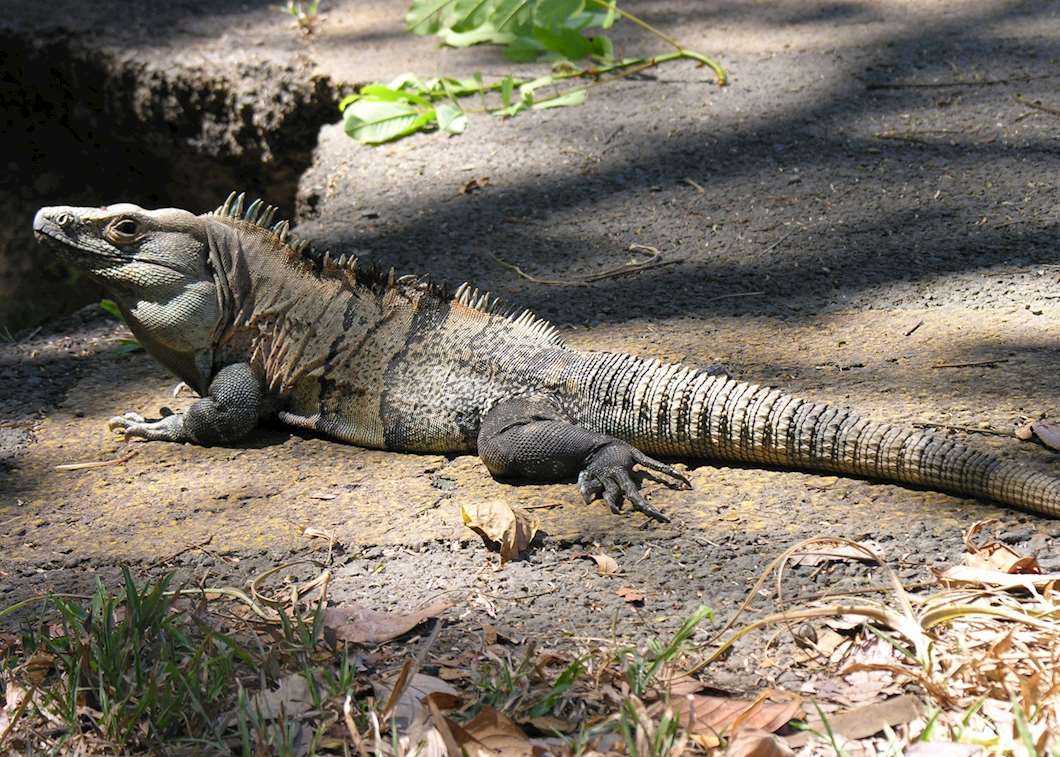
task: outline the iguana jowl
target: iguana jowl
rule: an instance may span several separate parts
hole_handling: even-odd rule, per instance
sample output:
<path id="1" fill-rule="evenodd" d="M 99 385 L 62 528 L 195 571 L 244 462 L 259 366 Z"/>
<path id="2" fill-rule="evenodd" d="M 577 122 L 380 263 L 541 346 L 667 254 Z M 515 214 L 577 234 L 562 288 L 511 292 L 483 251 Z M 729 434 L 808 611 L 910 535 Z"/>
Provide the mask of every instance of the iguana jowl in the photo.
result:
<path id="1" fill-rule="evenodd" d="M 233 194 L 218 210 L 200 216 L 178 209 L 146 210 L 128 203 L 102 208 L 50 207 L 38 211 L 33 228 L 69 261 L 109 289 L 144 348 L 202 395 L 187 411 L 150 422 L 131 412 L 110 422 L 127 437 L 224 445 L 246 436 L 266 417 L 361 446 L 413 452 L 477 452 L 496 477 L 556 481 L 575 477 L 586 502 L 601 496 L 616 513 L 626 499 L 646 515 L 663 518 L 640 494 L 630 473 L 636 463 L 689 484 L 677 470 L 648 456 L 730 460 L 825 471 L 912 484 L 997 501 L 1052 517 L 1060 516 L 1060 479 L 964 446 L 939 435 L 865 419 L 851 409 L 806 400 L 697 368 L 605 352 L 580 352 L 565 346 L 555 328 L 528 312 L 507 312 L 487 295 L 464 285 L 451 295 L 424 280 L 359 270 L 356 259 L 316 254 L 290 236 L 287 222 L 272 223 L 275 209 Z"/>

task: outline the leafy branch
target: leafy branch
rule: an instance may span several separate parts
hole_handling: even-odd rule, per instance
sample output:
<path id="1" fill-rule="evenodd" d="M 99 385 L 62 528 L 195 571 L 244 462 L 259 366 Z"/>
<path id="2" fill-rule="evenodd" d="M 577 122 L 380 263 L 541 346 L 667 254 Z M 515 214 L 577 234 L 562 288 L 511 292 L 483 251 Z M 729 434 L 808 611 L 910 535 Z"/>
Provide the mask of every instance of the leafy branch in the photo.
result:
<path id="1" fill-rule="evenodd" d="M 406 16 L 406 27 L 414 33 L 436 35 L 444 45 L 455 47 L 488 44 L 503 46 L 505 55 L 514 62 L 551 61 L 551 73 L 526 80 L 509 75 L 488 83 L 477 73 L 468 78 L 441 77 L 423 80 L 413 74 L 403 74 L 386 85 L 368 84 L 339 103 L 347 135 L 365 144 L 379 144 L 432 128 L 451 134 L 461 134 L 467 129 L 467 113 L 481 112 L 507 119 L 525 111 L 574 106 L 584 102 L 591 88 L 629 77 L 668 62 L 689 59 L 712 70 L 720 86 L 728 83 L 725 71 L 716 60 L 685 47 L 678 40 L 615 5 L 617 0 L 413 0 Z M 674 51 L 645 57 L 615 59 L 612 40 L 601 32 L 622 18 L 672 45 Z M 480 106 L 468 109 L 460 101 L 477 96 Z"/>

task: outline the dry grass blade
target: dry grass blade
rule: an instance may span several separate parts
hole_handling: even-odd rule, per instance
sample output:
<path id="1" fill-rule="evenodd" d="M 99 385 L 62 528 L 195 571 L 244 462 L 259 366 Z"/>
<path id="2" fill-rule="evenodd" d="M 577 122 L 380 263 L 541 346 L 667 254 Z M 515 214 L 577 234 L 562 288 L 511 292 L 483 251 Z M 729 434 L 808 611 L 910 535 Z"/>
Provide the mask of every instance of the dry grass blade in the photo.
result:
<path id="1" fill-rule="evenodd" d="M 135 449 L 122 456 L 111 460 L 67 464 L 55 465 L 54 469 L 60 471 L 71 471 L 98 468 L 125 464 L 139 454 L 139 450 Z"/>

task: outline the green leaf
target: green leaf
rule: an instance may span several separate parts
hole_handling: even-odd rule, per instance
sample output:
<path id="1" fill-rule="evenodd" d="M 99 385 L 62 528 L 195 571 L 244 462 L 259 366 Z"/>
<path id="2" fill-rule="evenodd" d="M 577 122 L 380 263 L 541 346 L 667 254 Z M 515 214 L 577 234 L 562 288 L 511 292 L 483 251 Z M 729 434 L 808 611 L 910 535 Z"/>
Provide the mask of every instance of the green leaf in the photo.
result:
<path id="1" fill-rule="evenodd" d="M 135 339 L 122 339 L 112 351 L 113 353 L 121 355 L 139 352 L 144 350 L 143 346 Z"/>
<path id="2" fill-rule="evenodd" d="M 113 300 L 107 299 L 102 299 L 99 304 L 100 308 L 119 321 L 125 322 L 125 319 L 117 304 Z"/>
<path id="3" fill-rule="evenodd" d="M 535 26 L 532 32 L 533 38 L 546 50 L 557 53 L 570 60 L 577 60 L 588 56 L 593 53 L 592 43 L 577 31 L 561 27 L 555 28 L 548 28 Z"/>
<path id="4" fill-rule="evenodd" d="M 351 104 L 361 98 L 359 94 L 351 94 L 344 97 L 340 102 L 338 106 L 339 111 L 342 112 Z"/>
<path id="5" fill-rule="evenodd" d="M 413 104 L 406 101 L 392 101 L 368 99 L 362 98 L 348 107 L 344 113 L 344 129 L 349 136 L 358 141 L 368 144 L 377 144 L 392 140 L 420 130 L 436 119 L 434 108 L 423 112 Z"/>
<path id="6" fill-rule="evenodd" d="M 607 62 L 614 60 L 614 47 L 611 39 L 602 35 L 590 37 L 589 41 L 592 47 L 592 55 L 598 59 Z"/>
<path id="7" fill-rule="evenodd" d="M 610 29 L 615 22 L 617 13 L 617 0 L 610 0 L 607 8 L 606 15 L 601 25 L 603 29 Z"/>
<path id="8" fill-rule="evenodd" d="M 394 102 L 409 101 L 426 107 L 430 107 L 431 103 L 429 99 L 407 91 L 393 89 L 376 84 L 370 84 L 365 86 L 361 90 L 361 97 L 373 100 Z"/>
<path id="9" fill-rule="evenodd" d="M 535 91 L 539 88 L 554 83 L 554 77 L 550 76 L 542 76 L 523 85 L 519 88 L 520 99 L 528 105 L 533 104 Z"/>
<path id="10" fill-rule="evenodd" d="M 553 29 L 560 27 L 573 16 L 580 13 L 584 8 L 584 0 L 548 0 L 550 1 L 534 3 L 533 22 L 535 26 Z"/>
<path id="11" fill-rule="evenodd" d="M 460 134 L 464 132 L 467 126 L 467 116 L 461 108 L 452 102 L 443 102 L 436 106 L 436 115 L 439 128 L 452 134 Z"/>
<path id="12" fill-rule="evenodd" d="M 500 90 L 502 104 L 507 107 L 511 104 L 514 82 L 512 75 L 508 75 L 501 81 L 501 92 Z"/>
<path id="13" fill-rule="evenodd" d="M 459 32 L 451 30 L 446 30 L 438 32 L 443 44 L 451 47 L 460 48 L 481 44 L 507 45 L 516 39 L 516 35 L 510 32 L 502 32 L 498 30 L 491 24 L 486 24 L 475 29 L 465 32 Z"/>
<path id="14" fill-rule="evenodd" d="M 519 36 L 514 38 L 510 44 L 504 49 L 504 54 L 509 60 L 519 63 L 536 61 L 539 58 L 546 52 L 543 46 L 532 37 L 524 36 Z"/>
<path id="15" fill-rule="evenodd" d="M 441 36 L 446 43 L 455 46 L 464 46 L 486 42 L 497 44 L 510 44 L 511 39 L 501 35 L 528 36 L 534 26 L 552 29 L 563 27 L 581 29 L 589 25 L 600 26 L 607 17 L 603 11 L 585 9 L 585 0 L 412 0 L 406 19 L 407 29 L 418 34 L 432 34 Z"/>
<path id="16" fill-rule="evenodd" d="M 529 105 L 525 101 L 520 100 L 515 102 L 510 106 L 492 111 L 497 116 L 504 118 L 508 118 L 513 117 L 519 113 L 529 108 Z"/>
<path id="17" fill-rule="evenodd" d="M 391 82 L 386 85 L 390 90 L 402 90 L 418 92 L 428 91 L 429 87 L 415 74 L 410 72 L 406 72 L 394 78 Z"/>
<path id="18" fill-rule="evenodd" d="M 551 98 L 534 103 L 530 106 L 535 110 L 542 110 L 561 107 L 567 107 L 583 104 L 586 98 L 587 90 L 584 88 L 569 91 L 552 98 Z"/>

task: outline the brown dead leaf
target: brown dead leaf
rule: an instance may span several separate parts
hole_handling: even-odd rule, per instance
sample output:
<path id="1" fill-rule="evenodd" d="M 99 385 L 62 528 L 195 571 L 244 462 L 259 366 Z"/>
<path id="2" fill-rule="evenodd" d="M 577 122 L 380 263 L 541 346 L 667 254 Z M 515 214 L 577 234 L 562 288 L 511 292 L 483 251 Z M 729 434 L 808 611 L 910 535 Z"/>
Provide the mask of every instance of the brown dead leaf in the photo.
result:
<path id="1" fill-rule="evenodd" d="M 1037 574 L 1013 574 L 998 570 L 983 568 L 973 568 L 962 565 L 956 565 L 941 571 L 935 571 L 938 580 L 946 586 L 972 585 L 983 586 L 1004 590 L 1019 588 L 1030 591 L 1032 589 L 1042 590 L 1050 584 L 1060 582 L 1060 573 Z"/>
<path id="2" fill-rule="evenodd" d="M 730 741 L 724 753 L 724 757 L 790 757 L 795 754 L 790 747 L 780 738 L 769 732 L 761 730 L 742 730 Z"/>
<path id="3" fill-rule="evenodd" d="M 255 712 L 260 714 L 263 718 L 271 720 L 281 718 L 299 718 L 313 707 L 308 681 L 301 674 L 292 674 L 280 680 L 276 689 L 271 689 L 259 692 L 252 697 L 252 705 Z"/>
<path id="4" fill-rule="evenodd" d="M 874 735 L 885 728 L 907 723 L 919 717 L 923 711 L 923 707 L 917 698 L 910 695 L 902 695 L 885 701 L 872 703 L 846 712 L 828 715 L 828 725 L 832 732 L 849 739 L 859 739 Z M 792 747 L 800 747 L 807 743 L 812 736 L 811 731 L 823 732 L 823 724 L 819 715 L 815 714 L 807 719 L 808 730 L 786 737 L 787 744 Z"/>
<path id="5" fill-rule="evenodd" d="M 445 697 L 459 697 L 459 692 L 447 683 L 439 678 L 425 674 L 418 673 L 413 675 L 390 708 L 393 716 L 403 728 L 417 719 L 427 717 L 424 701 L 430 694 L 439 709 L 447 709 L 451 701 Z M 383 681 L 373 682 L 376 699 L 381 702 L 389 702 L 395 686 L 399 684 L 400 672 Z"/>
<path id="6" fill-rule="evenodd" d="M 483 176 L 484 177 L 473 178 L 464 184 L 459 191 L 460 194 L 469 194 L 486 187 L 490 185 L 491 181 L 489 177 Z"/>
<path id="7" fill-rule="evenodd" d="M 645 596 L 642 592 L 634 588 L 627 586 L 623 586 L 616 590 L 615 594 L 627 602 L 633 604 L 643 603 Z"/>
<path id="8" fill-rule="evenodd" d="M 326 632 L 337 640 L 360 644 L 375 644 L 391 640 L 409 631 L 427 619 L 438 616 L 450 608 L 452 604 L 444 600 L 440 600 L 420 610 L 408 614 L 380 612 L 356 605 L 345 605 L 324 609 L 324 627 Z"/>
<path id="9" fill-rule="evenodd" d="M 973 568 L 982 568 L 996 570 L 1011 574 L 1040 574 L 1041 570 L 1036 558 L 1032 556 L 1023 556 L 1010 547 L 997 542 L 993 542 L 963 556 L 963 564 Z"/>
<path id="10" fill-rule="evenodd" d="M 872 555 L 883 558 L 885 549 L 876 543 L 868 540 L 858 543 L 865 549 L 860 549 L 850 544 L 839 542 L 832 544 L 816 541 L 811 548 L 799 553 L 791 559 L 789 564 L 793 566 L 815 566 L 822 563 L 844 560 L 850 560 L 866 562 L 876 562 Z"/>
<path id="11" fill-rule="evenodd" d="M 974 757 L 983 753 L 983 747 L 975 744 L 971 744 L 948 742 L 924 742 L 918 741 L 905 748 L 903 753 L 904 757 Z"/>
<path id="12" fill-rule="evenodd" d="M 664 664 L 660 671 L 655 677 L 652 687 L 657 698 L 663 693 L 667 694 L 671 699 L 697 693 L 708 687 L 706 684 L 688 673 L 669 664 Z M 712 687 L 716 692 L 718 687 Z"/>
<path id="13" fill-rule="evenodd" d="M 24 665 L 26 679 L 32 684 L 37 685 L 43 681 L 50 671 L 55 661 L 55 656 L 45 652 L 36 652 L 28 658 Z"/>
<path id="14" fill-rule="evenodd" d="M 609 576 L 617 574 L 619 570 L 618 562 L 612 557 L 603 553 L 587 554 L 597 565 L 598 574 L 602 576 Z"/>
<path id="15" fill-rule="evenodd" d="M 1034 421 L 1031 425 L 1031 429 L 1035 437 L 1039 439 L 1042 444 L 1054 450 L 1060 451 L 1060 422 L 1053 419 L 1044 418 Z"/>
<path id="16" fill-rule="evenodd" d="M 532 757 L 541 751 L 534 748 L 526 734 L 515 723 L 492 707 L 486 706 L 470 721 L 462 726 L 456 726 L 450 721 L 450 730 L 463 752 L 470 757 L 483 757 L 500 755 L 504 757 Z"/>
<path id="17" fill-rule="evenodd" d="M 749 700 L 693 694 L 671 700 L 670 707 L 681 726 L 693 734 L 718 736 L 744 729 L 774 731 L 803 713 L 799 698 L 789 693 L 766 690 L 754 700 Z"/>
<path id="18" fill-rule="evenodd" d="M 500 552 L 502 563 L 518 558 L 528 548 L 539 528 L 539 521 L 522 509 L 515 509 L 502 500 L 491 500 L 461 505 L 461 516 L 464 524 L 479 535 L 490 549 L 495 549 Z"/>

